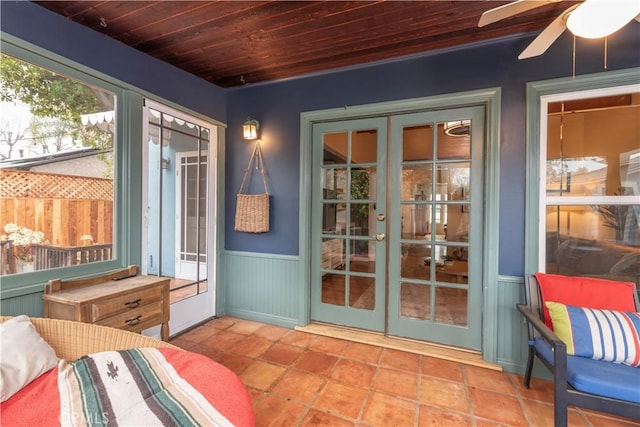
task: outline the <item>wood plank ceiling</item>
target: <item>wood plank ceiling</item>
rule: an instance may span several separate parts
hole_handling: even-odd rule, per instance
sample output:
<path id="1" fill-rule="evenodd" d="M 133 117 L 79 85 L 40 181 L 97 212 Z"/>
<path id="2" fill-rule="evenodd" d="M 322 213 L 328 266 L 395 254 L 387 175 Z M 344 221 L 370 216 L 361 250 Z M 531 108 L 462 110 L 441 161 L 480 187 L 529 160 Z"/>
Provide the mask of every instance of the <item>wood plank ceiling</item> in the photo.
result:
<path id="1" fill-rule="evenodd" d="M 227 87 L 281 79 L 410 55 L 518 33 L 541 30 L 573 2 L 552 3 L 483 28 L 476 27 L 481 12 L 508 2 L 502 1 L 118 1 L 105 1 L 34 1 L 47 9 L 220 86 Z"/>

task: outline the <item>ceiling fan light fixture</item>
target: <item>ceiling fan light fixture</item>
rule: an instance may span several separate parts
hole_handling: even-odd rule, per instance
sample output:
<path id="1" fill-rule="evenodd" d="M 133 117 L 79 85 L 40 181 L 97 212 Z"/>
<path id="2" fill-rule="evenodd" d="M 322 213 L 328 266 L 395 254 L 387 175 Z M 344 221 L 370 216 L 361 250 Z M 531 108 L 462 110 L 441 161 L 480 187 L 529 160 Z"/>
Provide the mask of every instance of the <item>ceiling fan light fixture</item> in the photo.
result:
<path id="1" fill-rule="evenodd" d="M 594 39 L 606 37 L 616 32 L 637 16 L 640 12 L 640 1 L 636 0 L 586 0 L 568 15 L 566 26 L 576 36 L 590 39 Z"/>
<path id="2" fill-rule="evenodd" d="M 444 127 L 444 133 L 449 136 L 454 137 L 458 137 L 467 136 L 470 134 L 470 130 L 471 120 L 459 120 L 457 121 L 453 121 L 445 122 Z"/>

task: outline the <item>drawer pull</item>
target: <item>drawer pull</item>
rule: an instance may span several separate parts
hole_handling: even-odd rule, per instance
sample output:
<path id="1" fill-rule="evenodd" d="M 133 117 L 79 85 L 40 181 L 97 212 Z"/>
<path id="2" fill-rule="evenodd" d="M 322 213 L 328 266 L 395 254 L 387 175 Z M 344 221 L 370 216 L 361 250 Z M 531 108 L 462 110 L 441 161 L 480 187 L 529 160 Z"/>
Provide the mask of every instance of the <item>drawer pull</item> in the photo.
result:
<path id="1" fill-rule="evenodd" d="M 134 318 L 126 320 L 125 319 L 125 323 L 129 326 L 133 326 L 136 325 L 140 322 L 142 315 L 139 315 Z"/>
<path id="2" fill-rule="evenodd" d="M 141 299 L 140 298 L 130 301 L 124 303 L 124 305 L 131 309 L 136 308 L 140 305 Z"/>

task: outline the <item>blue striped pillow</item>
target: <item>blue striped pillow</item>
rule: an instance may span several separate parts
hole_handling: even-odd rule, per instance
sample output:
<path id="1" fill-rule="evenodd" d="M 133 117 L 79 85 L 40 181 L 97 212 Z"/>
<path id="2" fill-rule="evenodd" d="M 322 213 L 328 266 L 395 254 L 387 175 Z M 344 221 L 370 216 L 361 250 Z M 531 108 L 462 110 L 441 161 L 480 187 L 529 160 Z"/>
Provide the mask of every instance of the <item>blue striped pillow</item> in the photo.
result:
<path id="1" fill-rule="evenodd" d="M 555 334 L 567 345 L 567 354 L 628 365 L 636 367 L 640 366 L 640 313 L 577 307 L 554 302 L 545 302 L 549 310 Z"/>

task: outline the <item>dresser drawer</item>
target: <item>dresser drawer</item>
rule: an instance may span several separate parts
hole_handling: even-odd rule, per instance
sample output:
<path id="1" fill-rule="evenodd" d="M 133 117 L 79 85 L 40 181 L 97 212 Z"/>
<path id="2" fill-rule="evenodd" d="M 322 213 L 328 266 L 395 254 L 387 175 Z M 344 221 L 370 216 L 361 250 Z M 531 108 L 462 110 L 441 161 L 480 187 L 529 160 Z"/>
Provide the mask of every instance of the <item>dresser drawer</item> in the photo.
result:
<path id="1" fill-rule="evenodd" d="M 138 291 L 131 292 L 127 294 L 98 301 L 92 303 L 91 310 L 92 322 L 98 322 L 103 319 L 122 313 L 125 317 L 130 315 L 136 310 L 144 305 L 154 302 L 162 302 L 162 287 L 159 286 Z"/>
<path id="2" fill-rule="evenodd" d="M 163 316 L 162 301 L 155 301 L 118 314 L 95 322 L 97 324 L 122 329 L 134 331 L 140 331 L 150 324 L 154 325 L 162 322 Z"/>

